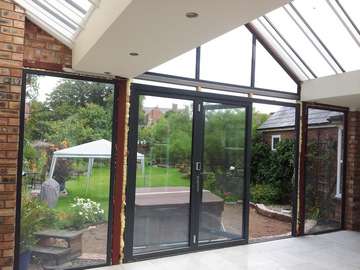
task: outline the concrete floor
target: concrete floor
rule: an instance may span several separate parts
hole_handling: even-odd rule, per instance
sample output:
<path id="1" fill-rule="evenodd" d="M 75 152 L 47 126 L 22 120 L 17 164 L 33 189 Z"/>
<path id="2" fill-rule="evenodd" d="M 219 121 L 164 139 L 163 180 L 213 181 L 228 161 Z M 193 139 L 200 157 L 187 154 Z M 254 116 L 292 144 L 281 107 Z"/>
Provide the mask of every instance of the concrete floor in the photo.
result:
<path id="1" fill-rule="evenodd" d="M 194 253 L 139 262 L 103 268 L 97 268 L 103 270 L 179 270 L 216 270 L 220 269 L 225 270 L 239 269 L 250 270 L 282 270 L 286 269 L 297 270 L 358 270 L 360 269 L 360 233 L 347 231 L 312 236 L 308 236 L 247 245 Z"/>

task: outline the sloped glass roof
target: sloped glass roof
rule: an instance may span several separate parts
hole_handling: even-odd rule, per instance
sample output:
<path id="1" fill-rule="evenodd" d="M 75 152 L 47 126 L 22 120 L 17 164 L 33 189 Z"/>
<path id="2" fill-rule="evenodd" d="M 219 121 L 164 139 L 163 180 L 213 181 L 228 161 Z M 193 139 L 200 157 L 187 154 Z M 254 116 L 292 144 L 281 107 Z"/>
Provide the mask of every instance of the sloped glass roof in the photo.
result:
<path id="1" fill-rule="evenodd" d="M 301 80 L 311 79 L 360 69 L 360 17 L 358 13 L 360 9 L 360 1 L 354 0 L 293 0 L 288 4 L 261 17 L 251 22 L 251 24 L 263 38 L 267 40 L 288 66 L 290 66 Z"/>
<path id="2" fill-rule="evenodd" d="M 89 17 L 93 11 L 99 4 L 100 0 L 15 0 L 15 2 L 24 8 L 28 18 L 55 37 L 68 46 L 72 47 L 74 41 L 77 36 L 84 27 Z"/>

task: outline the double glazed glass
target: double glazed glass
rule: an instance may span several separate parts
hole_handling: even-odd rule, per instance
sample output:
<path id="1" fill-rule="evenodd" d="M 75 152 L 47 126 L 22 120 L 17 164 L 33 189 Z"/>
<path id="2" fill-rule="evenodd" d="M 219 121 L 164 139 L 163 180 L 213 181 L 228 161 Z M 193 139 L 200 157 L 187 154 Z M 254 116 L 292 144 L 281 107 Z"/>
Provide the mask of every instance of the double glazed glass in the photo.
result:
<path id="1" fill-rule="evenodd" d="M 199 244 L 205 244 L 210 242 L 219 241 L 234 240 L 243 238 L 243 216 L 244 182 L 245 154 L 245 145 L 246 111 L 244 107 L 237 107 L 219 103 L 204 103 L 205 124 L 204 128 L 203 177 L 203 186 L 200 210 Z"/>
<path id="2" fill-rule="evenodd" d="M 137 170 L 135 204 L 133 254 L 137 254 L 184 247 L 188 247 L 189 241 L 190 197 L 191 169 L 192 137 L 192 118 L 193 102 L 159 97 L 140 96 L 138 131 L 137 158 Z"/>
<path id="3" fill-rule="evenodd" d="M 342 204 L 343 147 L 344 143 L 343 128 L 344 130 L 344 113 L 335 111 L 308 108 L 308 115 L 307 140 L 307 146 L 305 164 L 305 233 L 314 233 L 327 231 L 341 228 Z"/>
<path id="4" fill-rule="evenodd" d="M 112 126 L 114 85 L 103 82 L 97 82 L 27 74 L 26 79 L 26 91 L 22 170 L 21 204 L 18 269 L 33 269 L 31 270 L 86 268 L 92 266 L 104 265 L 108 260 L 108 244 L 110 240 L 108 234 L 110 180 L 112 145 Z"/>

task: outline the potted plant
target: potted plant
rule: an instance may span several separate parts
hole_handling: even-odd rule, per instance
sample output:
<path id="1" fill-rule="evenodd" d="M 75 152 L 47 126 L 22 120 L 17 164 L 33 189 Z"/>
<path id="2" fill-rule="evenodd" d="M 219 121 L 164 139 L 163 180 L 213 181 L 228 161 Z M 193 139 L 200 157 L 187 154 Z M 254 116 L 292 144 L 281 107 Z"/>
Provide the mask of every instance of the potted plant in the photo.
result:
<path id="1" fill-rule="evenodd" d="M 36 245 L 38 241 L 35 235 L 35 233 L 46 228 L 55 224 L 56 216 L 53 210 L 47 207 L 48 206 L 39 200 L 39 199 L 31 197 L 29 194 L 25 194 L 22 196 L 21 207 L 21 214 L 20 237 L 20 246 L 19 269 L 27 270 L 31 259 L 31 251 L 32 247 Z"/>

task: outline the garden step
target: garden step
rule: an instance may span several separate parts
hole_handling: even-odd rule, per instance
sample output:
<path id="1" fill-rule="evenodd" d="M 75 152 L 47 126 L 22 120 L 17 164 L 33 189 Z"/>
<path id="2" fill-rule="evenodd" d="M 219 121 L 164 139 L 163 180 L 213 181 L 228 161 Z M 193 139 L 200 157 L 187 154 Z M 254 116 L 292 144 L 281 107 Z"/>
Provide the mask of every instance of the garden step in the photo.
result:
<path id="1" fill-rule="evenodd" d="M 49 246 L 35 246 L 32 250 L 32 254 L 38 258 L 41 262 L 41 264 L 45 265 L 61 265 L 74 259 L 80 256 L 82 254 L 79 252 L 73 252 L 72 248 L 57 247 Z"/>
<path id="2" fill-rule="evenodd" d="M 44 255 L 59 256 L 63 256 L 68 254 L 71 252 L 71 248 L 56 247 L 42 246 L 36 246 L 32 248 L 32 251 L 33 255 Z"/>

